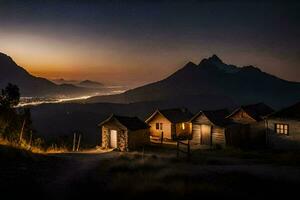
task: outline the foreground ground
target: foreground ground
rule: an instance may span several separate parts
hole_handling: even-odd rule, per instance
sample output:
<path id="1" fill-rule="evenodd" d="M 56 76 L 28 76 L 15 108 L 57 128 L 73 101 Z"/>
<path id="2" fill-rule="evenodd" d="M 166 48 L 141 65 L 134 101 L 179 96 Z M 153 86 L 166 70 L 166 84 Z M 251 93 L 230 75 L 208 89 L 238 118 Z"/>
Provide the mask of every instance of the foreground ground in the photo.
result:
<path id="1" fill-rule="evenodd" d="M 16 149 L 0 146 L 0 186 L 1 194 L 11 197 L 27 197 L 35 199 L 75 199 L 91 197 L 100 199 L 105 196 L 140 197 L 157 197 L 166 196 L 177 198 L 197 196 L 202 197 L 241 197 L 247 199 L 269 197 L 287 197 L 297 193 L 300 183 L 300 152 L 244 151 L 230 149 L 217 151 L 201 150 L 194 152 L 189 162 L 183 154 L 178 160 L 174 149 L 157 145 L 146 148 L 144 154 L 136 152 L 126 153 L 113 152 L 99 153 L 92 152 L 88 153 L 65 154 L 36 155 Z"/>

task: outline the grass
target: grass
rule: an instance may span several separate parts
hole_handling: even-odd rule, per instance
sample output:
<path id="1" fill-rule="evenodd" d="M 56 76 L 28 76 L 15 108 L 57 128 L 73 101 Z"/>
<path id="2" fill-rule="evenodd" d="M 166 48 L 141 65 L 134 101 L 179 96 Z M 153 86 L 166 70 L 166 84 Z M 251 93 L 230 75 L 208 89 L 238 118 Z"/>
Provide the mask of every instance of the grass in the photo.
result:
<path id="1" fill-rule="evenodd" d="M 300 185 L 299 152 L 269 151 L 245 151 L 234 149 L 218 150 L 214 151 L 208 150 L 194 151 L 190 162 L 184 157 L 176 158 L 176 152 L 173 147 L 155 146 L 145 147 L 145 154 L 138 152 L 123 153 L 111 152 L 112 157 L 104 157 L 108 154 L 77 154 L 64 156 L 34 154 L 28 151 L 0 146 L 0 188 L 6 189 L 11 187 L 26 188 L 26 194 L 38 193 L 39 199 L 59 199 L 98 198 L 123 196 L 121 198 L 156 198 L 167 197 L 175 199 L 188 199 L 194 196 L 201 198 L 207 197 L 212 198 L 222 198 L 227 197 L 248 199 L 268 197 L 288 197 L 296 192 Z"/>
<path id="2" fill-rule="evenodd" d="M 68 152 L 68 149 L 64 146 L 60 146 L 54 145 L 50 146 L 52 147 L 44 148 L 39 145 L 33 145 L 29 144 L 26 140 L 16 141 L 11 141 L 4 139 L 0 137 L 0 145 L 2 145 L 14 148 L 14 149 L 18 149 L 22 150 L 27 151 L 38 154 L 55 153 L 63 153 Z"/>
<path id="3" fill-rule="evenodd" d="M 211 163 L 209 162 L 187 163 L 183 160 L 178 160 L 175 163 L 173 158 L 153 158 L 151 155 L 146 157 L 144 160 L 139 157 L 130 154 L 126 154 L 112 160 L 106 160 L 88 174 L 89 182 L 95 185 L 101 185 L 105 186 L 96 190 L 107 195 L 119 194 L 121 192 L 128 197 L 141 197 L 146 194 L 150 197 L 154 197 L 162 195 L 175 198 L 183 198 L 189 196 L 198 195 L 210 197 L 220 197 L 224 196 L 231 197 L 241 197 L 245 198 L 252 197 L 260 197 L 269 195 L 282 195 L 282 189 L 298 188 L 299 183 L 289 182 L 285 186 L 285 180 L 279 180 L 274 176 L 262 176 L 251 172 L 240 170 L 222 170 L 223 163 L 213 163 L 218 169 L 210 169 Z M 79 182 L 71 187 L 80 188 L 84 186 Z M 99 183 L 99 177 L 103 178 Z M 237 166 L 241 163 L 235 163 Z"/>

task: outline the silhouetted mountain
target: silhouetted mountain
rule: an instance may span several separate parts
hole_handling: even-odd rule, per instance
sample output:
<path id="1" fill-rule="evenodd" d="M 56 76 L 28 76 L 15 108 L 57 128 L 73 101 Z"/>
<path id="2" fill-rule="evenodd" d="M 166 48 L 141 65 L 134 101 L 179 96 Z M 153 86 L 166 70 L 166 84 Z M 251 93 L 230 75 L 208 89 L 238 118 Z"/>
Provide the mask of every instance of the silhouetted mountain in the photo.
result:
<path id="1" fill-rule="evenodd" d="M 218 99 L 221 104 L 224 98 L 231 99 L 233 103 L 240 104 L 246 104 L 256 102 L 264 102 L 275 107 L 281 107 L 285 105 L 288 105 L 300 99 L 300 83 L 287 81 L 281 79 L 266 73 L 257 68 L 252 66 L 238 67 L 226 64 L 219 58 L 215 55 L 207 59 L 203 59 L 198 65 L 190 62 L 170 76 L 163 80 L 140 87 L 130 90 L 118 95 L 93 97 L 87 100 L 87 102 L 104 102 L 125 103 L 129 103 L 145 101 L 153 101 L 166 99 L 175 101 L 179 98 L 183 98 L 190 95 L 206 97 L 207 102 L 216 99 L 211 99 L 211 96 Z M 193 99 L 186 98 L 186 105 Z"/>
<path id="2" fill-rule="evenodd" d="M 61 78 L 57 79 L 53 79 L 50 81 L 54 82 L 54 83 L 59 85 L 64 84 L 74 84 L 72 85 L 79 83 L 79 81 L 75 80 L 68 80 Z"/>
<path id="3" fill-rule="evenodd" d="M 92 92 L 92 89 L 81 88 L 70 84 L 66 84 L 58 85 L 44 78 L 36 77 L 27 72 L 26 70 L 19 66 L 14 62 L 12 58 L 0 52 L 0 88 L 4 88 L 9 82 L 18 85 L 22 96 L 69 96 L 87 94 Z"/>
<path id="4" fill-rule="evenodd" d="M 100 88 L 104 86 L 103 84 L 95 81 L 85 80 L 83 82 L 82 80 L 79 84 L 78 82 L 78 86 L 89 88 Z"/>

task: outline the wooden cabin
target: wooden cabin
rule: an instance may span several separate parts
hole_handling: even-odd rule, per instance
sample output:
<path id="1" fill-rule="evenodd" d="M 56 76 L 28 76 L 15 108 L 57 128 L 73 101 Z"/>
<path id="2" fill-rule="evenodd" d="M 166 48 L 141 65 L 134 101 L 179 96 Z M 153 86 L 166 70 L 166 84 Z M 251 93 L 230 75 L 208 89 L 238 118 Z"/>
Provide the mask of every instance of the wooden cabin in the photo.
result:
<path id="1" fill-rule="evenodd" d="M 183 137 L 190 137 L 192 132 L 192 124 L 190 123 L 190 119 L 191 119 L 193 115 L 185 108 L 176 108 L 174 109 L 169 109 L 161 110 L 157 109 L 146 121 L 146 122 L 150 127 L 150 136 L 153 138 L 161 138 L 165 140 L 174 140 Z"/>
<path id="2" fill-rule="evenodd" d="M 300 102 L 297 103 L 289 107 L 283 109 L 270 115 L 266 118 L 266 128 L 268 137 L 267 138 L 267 142 L 269 146 L 273 148 L 286 149 L 295 149 L 293 148 L 299 149 L 300 147 Z"/>
<path id="3" fill-rule="evenodd" d="M 263 103 L 256 104 L 246 105 L 240 107 L 231 113 L 227 118 L 231 122 L 231 126 L 228 126 L 229 129 L 227 137 L 228 137 L 228 143 L 235 146 L 261 146 L 266 144 L 266 139 L 265 122 L 264 118 L 274 112 L 274 110 L 268 106 Z"/>
<path id="4" fill-rule="evenodd" d="M 191 144 L 195 146 L 202 145 L 213 146 L 217 146 L 219 145 L 223 147 L 226 145 L 226 137 L 225 135 L 227 122 L 226 117 L 228 116 L 229 112 L 225 109 L 221 110 L 209 111 L 201 111 L 196 114 L 191 120 L 192 126 L 192 137 Z"/>
<path id="5" fill-rule="evenodd" d="M 102 147 L 107 149 L 110 148 L 117 149 L 123 151 L 133 150 L 137 148 L 141 147 L 150 143 L 149 126 L 143 121 L 136 117 L 130 117 L 124 116 L 112 115 L 98 125 L 101 127 L 102 135 Z"/>

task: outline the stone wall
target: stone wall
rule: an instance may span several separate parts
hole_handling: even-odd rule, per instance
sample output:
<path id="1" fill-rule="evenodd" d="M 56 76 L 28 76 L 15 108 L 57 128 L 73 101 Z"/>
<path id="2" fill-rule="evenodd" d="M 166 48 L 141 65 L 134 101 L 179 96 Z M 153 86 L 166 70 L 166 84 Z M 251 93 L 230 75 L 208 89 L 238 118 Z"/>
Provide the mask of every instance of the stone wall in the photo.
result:
<path id="1" fill-rule="evenodd" d="M 109 148 L 109 129 L 104 126 L 102 126 L 102 136 L 101 147 L 106 149 Z"/>
<path id="2" fill-rule="evenodd" d="M 118 138 L 118 149 L 121 151 L 128 151 L 128 132 L 126 131 L 120 130 L 122 131 L 118 131 L 117 133 L 118 135 L 117 140 Z"/>
<path id="3" fill-rule="evenodd" d="M 122 129 L 122 127 L 119 127 L 115 125 L 113 126 L 112 124 L 108 124 L 108 126 L 102 126 L 102 143 L 101 147 L 107 149 L 111 148 L 110 147 L 110 130 L 116 130 L 117 132 L 117 149 L 121 151 L 127 151 L 128 149 L 128 136 L 127 131 Z"/>

